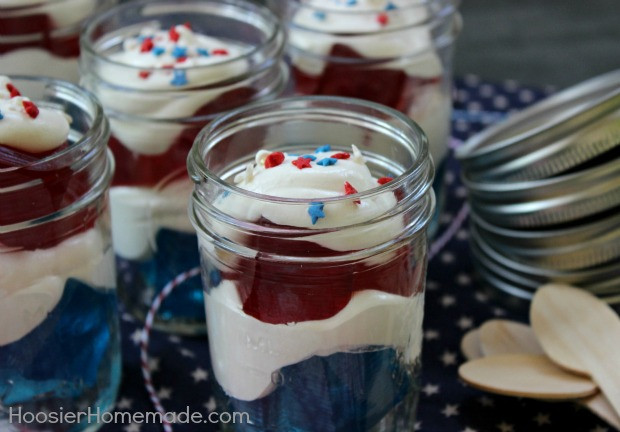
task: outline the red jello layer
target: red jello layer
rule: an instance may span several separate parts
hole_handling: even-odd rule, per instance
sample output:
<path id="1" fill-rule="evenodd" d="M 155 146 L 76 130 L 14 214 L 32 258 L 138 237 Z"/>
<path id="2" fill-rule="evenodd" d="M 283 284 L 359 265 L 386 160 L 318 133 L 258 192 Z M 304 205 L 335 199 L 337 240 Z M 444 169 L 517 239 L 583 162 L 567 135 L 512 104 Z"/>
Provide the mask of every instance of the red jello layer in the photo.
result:
<path id="1" fill-rule="evenodd" d="M 19 49 L 30 48 L 42 48 L 59 57 L 76 58 L 79 56 L 79 33 L 57 37 L 53 37 L 54 24 L 51 18 L 46 14 L 31 15 L 4 17 L 0 15 L 0 37 L 9 38 L 18 36 L 22 36 L 24 40 L 17 42 L 8 42 L 0 43 L 0 54 L 2 54 Z"/>
<path id="2" fill-rule="evenodd" d="M 404 246 L 396 250 L 374 258 L 372 263 L 364 262 L 312 263 L 301 264 L 267 259 L 269 253 L 286 256 L 330 257 L 339 253 L 310 241 L 293 241 L 264 236 L 252 236 L 246 243 L 252 249 L 262 251 L 253 259 L 238 256 L 234 271 L 223 272 L 222 278 L 235 281 L 243 306 L 244 312 L 266 323 L 281 324 L 325 319 L 334 316 L 346 306 L 355 292 L 366 290 L 377 290 L 393 294 L 409 297 L 422 290 L 425 276 L 425 263 L 416 259 L 415 248 L 411 246 Z M 274 226 L 269 221 L 263 219 L 258 222 L 262 225 Z"/>
<path id="3" fill-rule="evenodd" d="M 137 153 L 128 148 L 114 136 L 110 137 L 109 145 L 115 157 L 116 165 L 113 186 L 136 186 L 153 187 L 159 184 L 167 176 L 181 169 L 185 171 L 187 157 L 197 135 L 206 124 L 206 122 L 186 127 L 165 153 L 158 155 L 146 155 Z M 256 94 L 256 89 L 244 87 L 224 93 L 203 106 L 195 112 L 194 117 L 211 116 L 237 108 L 250 102 Z"/>
<path id="4" fill-rule="evenodd" d="M 305 95 L 329 95 L 358 98 L 382 104 L 406 113 L 414 102 L 416 94 L 420 88 L 427 85 L 436 84 L 441 81 L 441 77 L 425 78 L 410 76 L 404 70 L 381 68 L 356 64 L 332 62 L 327 62 L 323 73 L 318 76 L 310 75 L 302 71 L 294 65 L 292 69 L 297 93 Z M 335 44 L 327 57 L 337 57 L 347 59 L 356 59 L 365 60 L 363 56 L 353 49 L 343 44 Z"/>
<path id="5" fill-rule="evenodd" d="M 69 168 L 49 169 L 42 164 L 33 168 L 24 167 L 14 170 L 14 165 L 3 161 L 0 153 L 0 170 L 7 170 L 0 173 L 0 190 L 6 190 L 0 192 L 0 225 L 6 226 L 49 216 L 79 200 L 89 190 L 91 182 L 87 171 L 76 172 Z M 0 233 L 0 244 L 5 247 L 29 250 L 52 247 L 75 234 L 85 231 L 93 226 L 98 214 L 96 208 L 86 208 L 66 217 L 39 225 L 6 233 Z M 0 152 L 13 152 L 21 158 L 34 161 L 42 159 L 60 149 L 51 152 L 34 154 L 18 152 L 2 146 Z M 27 183 L 28 187 L 18 187 Z M 12 188 L 17 190 L 8 191 Z"/>

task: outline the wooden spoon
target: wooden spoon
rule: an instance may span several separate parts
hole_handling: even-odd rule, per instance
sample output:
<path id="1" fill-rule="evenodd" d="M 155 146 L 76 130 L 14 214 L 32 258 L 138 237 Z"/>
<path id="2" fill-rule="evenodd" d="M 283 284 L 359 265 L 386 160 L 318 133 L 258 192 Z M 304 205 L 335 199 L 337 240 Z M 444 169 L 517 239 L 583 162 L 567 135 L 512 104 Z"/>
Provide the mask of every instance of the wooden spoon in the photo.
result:
<path id="1" fill-rule="evenodd" d="M 524 324 L 507 320 L 494 319 L 485 322 L 479 329 L 479 333 L 481 348 L 485 356 L 525 353 L 530 354 L 544 354 L 544 352 L 531 328 Z"/>
<path id="2" fill-rule="evenodd" d="M 566 372 L 559 368 L 544 355 L 518 354 L 508 354 L 481 358 L 464 363 L 459 369 L 459 376 L 467 383 L 472 386 L 488 392 L 512 396 L 553 400 L 567 400 L 594 395 L 598 390 L 596 385 L 589 379 Z"/>
<path id="3" fill-rule="evenodd" d="M 546 353 L 554 362 L 568 370 L 589 375 L 604 393 L 617 414 L 620 414 L 620 319 L 609 306 L 584 290 L 562 285 L 549 284 L 538 289 L 533 299 L 530 314 L 530 320 L 535 333 Z"/>

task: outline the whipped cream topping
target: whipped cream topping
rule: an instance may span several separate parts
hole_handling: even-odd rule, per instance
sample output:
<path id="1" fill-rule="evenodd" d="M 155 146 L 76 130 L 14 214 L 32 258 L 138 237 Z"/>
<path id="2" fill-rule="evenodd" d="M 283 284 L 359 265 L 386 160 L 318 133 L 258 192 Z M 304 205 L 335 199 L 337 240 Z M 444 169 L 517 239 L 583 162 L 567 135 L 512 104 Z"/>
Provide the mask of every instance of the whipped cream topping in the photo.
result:
<path id="1" fill-rule="evenodd" d="M 31 153 L 38 153 L 52 150 L 62 145 L 67 139 L 70 130 L 68 117 L 62 112 L 44 107 L 39 107 L 27 97 L 23 96 L 7 76 L 0 76 L 0 145 Z"/>
<path id="2" fill-rule="evenodd" d="M 29 251 L 0 251 L 0 346 L 19 340 L 39 325 L 55 307 L 61 299 L 66 281 L 70 276 L 96 287 L 111 288 L 115 287 L 114 262 L 114 255 L 111 248 L 106 242 L 101 232 L 94 228 L 86 232 L 74 236 L 52 248 Z"/>
<path id="3" fill-rule="evenodd" d="M 209 341 L 212 363 L 216 379 L 228 395 L 241 400 L 251 401 L 265 396 L 275 389 L 272 376 L 283 367 L 294 364 L 314 356 L 326 356 L 339 352 L 357 352 L 361 348 L 372 346 L 392 347 L 401 350 L 407 363 L 413 364 L 420 355 L 424 296 L 403 297 L 376 290 L 366 290 L 355 293 L 346 307 L 333 317 L 323 320 L 276 325 L 264 323 L 244 313 L 234 282 L 224 281 L 218 287 L 211 290 L 205 299 L 208 328 L 218 329 L 209 333 Z"/>
<path id="4" fill-rule="evenodd" d="M 242 74 L 248 65 L 230 61 L 248 52 L 249 48 L 243 47 L 201 34 L 193 32 L 188 24 L 174 26 L 167 30 L 163 30 L 147 26 L 141 30 L 138 36 L 124 39 L 121 51 L 111 54 L 108 59 L 120 64 L 145 69 L 134 73 L 124 70 L 122 77 L 109 75 L 105 70 L 101 72 L 106 81 L 137 89 L 165 89 L 209 84 Z M 202 66 L 211 66 L 208 68 L 199 68 Z"/>
<path id="5" fill-rule="evenodd" d="M 313 200 L 310 205 L 283 204 L 254 199 L 234 193 L 219 197 L 214 206 L 224 213 L 240 220 L 257 221 L 262 217 L 275 224 L 305 228 L 322 228 L 345 227 L 370 221 L 386 213 L 396 205 L 397 201 L 393 193 L 389 191 L 359 200 L 347 200 L 325 203 L 321 199 L 339 197 L 369 190 L 378 187 L 390 179 L 375 179 L 367 167 L 364 157 L 356 146 L 352 146 L 352 152 L 332 151 L 327 144 L 313 153 L 298 155 L 262 150 L 256 154 L 255 163 L 249 164 L 244 172 L 237 175 L 234 180 L 238 187 L 256 193 L 273 197 L 307 199 Z M 311 241 L 336 251 L 357 250 L 376 245 L 398 236 L 403 227 L 402 218 L 389 218 L 379 223 L 343 230 L 336 235 L 320 234 L 302 237 L 306 241 Z M 236 233 L 214 221 L 213 226 L 222 234 L 234 239 Z"/>

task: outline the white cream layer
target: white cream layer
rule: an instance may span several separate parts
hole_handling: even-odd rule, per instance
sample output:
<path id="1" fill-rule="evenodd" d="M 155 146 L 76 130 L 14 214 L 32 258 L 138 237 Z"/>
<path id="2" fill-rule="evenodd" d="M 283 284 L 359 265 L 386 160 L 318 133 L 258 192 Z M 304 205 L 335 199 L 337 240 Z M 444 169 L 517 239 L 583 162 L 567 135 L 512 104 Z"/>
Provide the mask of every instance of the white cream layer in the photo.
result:
<path id="1" fill-rule="evenodd" d="M 73 236 L 52 248 L 29 251 L 12 252 L 0 249 L 0 346 L 15 342 L 29 333 L 39 325 L 55 307 L 61 299 L 67 279 L 76 278 L 95 287 L 110 288 L 115 287 L 114 256 L 111 246 L 106 242 L 98 229 L 94 228 L 86 232 Z"/>
<path id="2" fill-rule="evenodd" d="M 2 117 L 0 121 L 0 144 L 30 153 L 38 153 L 53 150 L 65 142 L 69 133 L 69 121 L 66 115 L 62 112 L 43 107 L 37 107 L 39 113 L 33 118 L 26 110 L 25 103 L 31 103 L 30 99 L 24 96 L 11 96 L 8 86 L 13 85 L 9 78 L 5 76 L 0 76 L 0 113 Z"/>
<path id="3" fill-rule="evenodd" d="M 41 71 L 45 71 L 45 76 L 53 78 L 66 80 L 76 84 L 79 80 L 78 67 L 78 58 L 68 58 L 56 56 L 41 48 L 26 48 L 13 51 L 0 55 L 0 72 L 10 75 L 40 75 Z"/>
<path id="4" fill-rule="evenodd" d="M 177 43 L 169 39 L 169 31 L 150 27 L 144 28 L 138 36 L 124 41 L 122 50 L 109 56 L 112 62 L 100 61 L 95 64 L 97 69 L 93 73 L 100 79 L 85 78 L 85 83 L 96 93 L 109 116 L 112 134 L 131 150 L 139 154 L 154 155 L 165 153 L 186 126 L 180 120 L 194 115 L 198 109 L 227 92 L 245 86 L 247 82 L 236 83 L 228 85 L 219 84 L 230 78 L 242 76 L 248 68 L 247 61 L 239 58 L 250 49 L 193 32 L 182 24 L 174 27 L 180 35 Z M 155 48 L 142 53 L 140 38 L 151 37 Z M 176 47 L 186 49 L 187 59 L 179 64 L 173 54 Z M 144 78 L 140 76 L 141 68 L 155 68 Z M 228 55 L 214 55 L 215 50 L 225 49 Z M 199 54 L 199 49 L 211 53 L 207 56 Z M 175 82 L 175 74 L 184 77 Z M 174 65 L 174 69 L 164 69 L 169 65 Z M 162 53 L 156 56 L 157 49 L 161 49 Z M 211 88 L 201 89 L 212 84 Z"/>
<path id="5" fill-rule="evenodd" d="M 402 218 L 390 218 L 382 222 L 371 224 L 363 224 L 386 213 L 395 206 L 397 202 L 393 192 L 388 191 L 368 198 L 361 199 L 359 205 L 352 201 L 328 203 L 324 205 L 325 216 L 314 223 L 308 212 L 309 208 L 307 204 L 294 205 L 268 202 L 233 193 L 218 198 L 214 205 L 222 212 L 239 220 L 248 221 L 257 221 L 262 217 L 275 224 L 313 229 L 351 226 L 357 224 L 361 226 L 341 230 L 339 233 L 319 234 L 303 237 L 303 241 L 311 241 L 330 249 L 338 251 L 359 250 L 378 245 L 396 237 L 402 232 L 403 226 Z M 345 195 L 345 182 L 349 182 L 359 193 L 380 186 L 369 170 L 361 153 L 354 147 L 350 159 L 338 159 L 336 164 L 329 166 L 322 166 L 317 163 L 339 152 L 333 151 L 308 154 L 317 158 L 311 162 L 311 168 L 300 169 L 292 163 L 299 157 L 285 154 L 285 159 L 280 165 L 270 168 L 265 168 L 265 159 L 271 152 L 262 150 L 257 153 L 254 163 L 234 180 L 238 187 L 256 193 L 270 196 L 288 198 L 311 199 L 319 202 L 325 198 L 341 197 Z M 244 243 L 235 230 L 215 221 L 210 221 L 219 235 Z"/>
<path id="6" fill-rule="evenodd" d="M 224 280 L 218 287 L 211 290 L 205 297 L 209 341 L 212 364 L 217 381 L 228 395 L 240 400 L 251 401 L 265 396 L 275 389 L 274 374 L 287 365 L 292 365 L 314 356 L 326 356 L 340 352 L 353 352 L 365 347 L 374 346 L 392 347 L 405 353 L 405 362 L 412 363 L 420 356 L 424 295 L 416 295 L 409 298 L 372 290 L 367 290 L 355 293 L 346 307 L 333 317 L 323 320 L 286 324 L 270 324 L 264 323 L 244 313 L 235 283 Z"/>
<path id="7" fill-rule="evenodd" d="M 151 257 L 156 250 L 156 234 L 162 227 L 189 233 L 194 232 L 187 214 L 187 210 L 193 185 L 189 179 L 182 178 L 162 188 L 128 187 L 112 187 L 110 191 L 110 204 L 112 220 L 112 235 L 115 253 L 124 259 L 139 260 L 145 260 Z"/>

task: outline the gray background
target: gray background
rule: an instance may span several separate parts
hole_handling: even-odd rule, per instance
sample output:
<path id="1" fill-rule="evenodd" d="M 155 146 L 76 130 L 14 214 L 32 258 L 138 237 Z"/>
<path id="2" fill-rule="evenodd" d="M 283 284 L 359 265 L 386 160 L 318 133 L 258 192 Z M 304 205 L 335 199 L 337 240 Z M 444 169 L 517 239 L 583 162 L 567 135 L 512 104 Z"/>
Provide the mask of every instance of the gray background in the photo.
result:
<path id="1" fill-rule="evenodd" d="M 463 31 L 456 45 L 455 75 L 473 73 L 489 80 L 515 79 L 524 84 L 549 85 L 561 88 L 611 70 L 620 68 L 620 0 L 464 0 L 460 7 L 464 21 Z"/>

